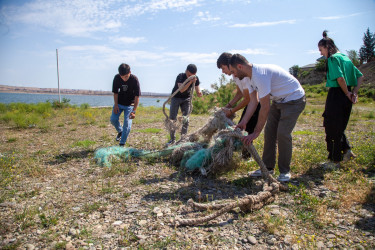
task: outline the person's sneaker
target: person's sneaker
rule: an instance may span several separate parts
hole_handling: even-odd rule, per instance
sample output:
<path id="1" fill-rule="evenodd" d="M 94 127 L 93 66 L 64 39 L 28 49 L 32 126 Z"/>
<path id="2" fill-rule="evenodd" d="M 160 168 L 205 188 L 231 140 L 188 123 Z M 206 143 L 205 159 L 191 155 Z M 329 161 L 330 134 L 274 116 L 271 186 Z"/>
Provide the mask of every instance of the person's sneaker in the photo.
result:
<path id="1" fill-rule="evenodd" d="M 121 133 L 120 131 L 116 137 L 116 141 L 120 141 L 122 135 L 122 131 Z"/>
<path id="2" fill-rule="evenodd" d="M 283 182 L 289 182 L 291 177 L 291 176 L 290 172 L 286 172 L 288 173 L 280 173 L 279 177 L 277 179 L 278 181 Z"/>
<path id="3" fill-rule="evenodd" d="M 262 172 L 261 169 L 257 169 L 259 170 L 256 170 L 252 172 L 250 172 L 250 177 L 260 177 L 262 176 Z M 273 170 L 269 170 L 269 173 L 273 175 L 274 173 L 274 171 Z"/>
<path id="4" fill-rule="evenodd" d="M 343 156 L 343 162 L 346 162 L 357 157 L 350 149 L 348 150 L 347 150 L 345 154 Z"/>
<path id="5" fill-rule="evenodd" d="M 119 144 L 120 147 L 124 147 L 124 144 Z"/>
<path id="6" fill-rule="evenodd" d="M 166 143 L 166 147 L 170 146 L 174 144 L 175 144 L 175 140 L 171 139 L 170 141 Z"/>

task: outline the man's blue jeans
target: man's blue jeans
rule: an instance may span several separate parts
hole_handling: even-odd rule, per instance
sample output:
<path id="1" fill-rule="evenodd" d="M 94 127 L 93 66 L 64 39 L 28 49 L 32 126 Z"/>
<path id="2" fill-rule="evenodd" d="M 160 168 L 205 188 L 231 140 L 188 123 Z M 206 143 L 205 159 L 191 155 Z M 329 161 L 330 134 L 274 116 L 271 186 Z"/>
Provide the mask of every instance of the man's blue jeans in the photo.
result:
<path id="1" fill-rule="evenodd" d="M 124 145 L 126 142 L 131 129 L 132 123 L 132 119 L 128 119 L 130 114 L 133 110 L 133 106 L 126 106 L 118 104 L 119 110 L 119 111 L 116 115 L 114 112 L 114 108 L 113 106 L 112 113 L 112 114 L 110 118 L 111 124 L 114 126 L 118 133 L 122 132 L 121 140 L 120 141 L 120 145 Z M 120 116 L 123 111 L 124 113 L 124 118 L 123 127 L 121 127 L 121 125 L 119 121 Z"/>

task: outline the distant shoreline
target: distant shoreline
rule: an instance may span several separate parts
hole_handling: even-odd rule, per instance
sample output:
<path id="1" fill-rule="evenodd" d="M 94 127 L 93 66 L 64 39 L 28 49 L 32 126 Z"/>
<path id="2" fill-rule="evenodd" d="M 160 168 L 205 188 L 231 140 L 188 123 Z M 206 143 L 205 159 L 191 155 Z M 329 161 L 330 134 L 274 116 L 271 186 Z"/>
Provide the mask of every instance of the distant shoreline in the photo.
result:
<path id="1" fill-rule="evenodd" d="M 4 93 L 21 94 L 33 94 L 52 95 L 58 95 L 58 93 L 50 92 L 36 92 L 18 91 L 8 91 L 0 90 L 0 93 Z M 99 96 L 112 96 L 112 94 L 97 94 L 79 93 L 65 93 L 61 92 L 60 95 L 76 95 L 74 96 L 80 95 Z M 170 96 L 158 95 L 141 95 L 140 98 L 167 98 Z"/>
<path id="2" fill-rule="evenodd" d="M 0 93 L 12 93 L 35 94 L 45 94 L 58 95 L 58 89 L 56 88 L 48 88 L 26 87 L 17 86 L 1 85 L 0 83 Z M 111 91 L 97 90 L 71 89 L 60 89 L 60 95 L 85 95 L 108 96 L 112 96 L 113 94 Z M 141 97 L 163 98 L 167 98 L 171 95 L 168 93 L 159 93 L 147 92 L 143 92 Z"/>

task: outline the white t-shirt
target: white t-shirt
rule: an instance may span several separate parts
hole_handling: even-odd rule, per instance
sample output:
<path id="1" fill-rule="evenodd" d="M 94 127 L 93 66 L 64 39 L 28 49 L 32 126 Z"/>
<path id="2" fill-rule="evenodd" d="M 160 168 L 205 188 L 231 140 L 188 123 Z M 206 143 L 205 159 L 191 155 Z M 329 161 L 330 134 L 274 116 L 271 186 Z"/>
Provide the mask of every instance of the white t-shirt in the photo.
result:
<path id="1" fill-rule="evenodd" d="M 271 100 L 280 103 L 284 103 L 289 101 L 296 100 L 302 98 L 305 94 L 304 90 L 298 80 L 288 72 L 276 65 L 266 64 L 253 64 L 252 71 L 252 77 L 250 83 L 251 87 L 249 88 L 249 92 L 257 91 L 260 99 L 270 94 Z"/>
<path id="2" fill-rule="evenodd" d="M 234 77 L 233 75 L 233 80 L 239 88 L 242 93 L 244 89 L 248 89 L 250 93 L 251 83 L 251 81 L 249 77 L 244 77 L 241 81 L 238 77 Z"/>

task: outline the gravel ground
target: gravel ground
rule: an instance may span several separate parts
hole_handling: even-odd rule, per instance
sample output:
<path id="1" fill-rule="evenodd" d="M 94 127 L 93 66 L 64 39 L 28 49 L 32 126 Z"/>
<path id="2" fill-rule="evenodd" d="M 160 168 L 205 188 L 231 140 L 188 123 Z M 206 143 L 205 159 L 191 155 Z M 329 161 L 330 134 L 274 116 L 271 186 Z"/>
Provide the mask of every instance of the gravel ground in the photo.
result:
<path id="1" fill-rule="evenodd" d="M 0 248 L 5 249 L 150 249 L 158 248 L 167 249 L 324 249 L 332 248 L 353 249 L 375 249 L 375 209 L 373 204 L 355 204 L 347 208 L 328 206 L 321 206 L 319 223 L 309 217 L 309 207 L 291 191 L 279 193 L 276 201 L 256 211 L 244 214 L 238 208 L 203 225 L 184 227 L 175 227 L 172 223 L 175 217 L 190 218 L 206 215 L 211 211 L 196 211 L 186 206 L 187 200 L 192 198 L 196 201 L 221 203 L 231 201 L 249 194 L 256 194 L 261 188 L 261 179 L 249 179 L 246 172 L 234 173 L 215 178 L 186 173 L 171 165 L 166 161 L 144 161 L 134 160 L 124 163 L 116 163 L 109 169 L 98 166 L 93 160 L 94 148 L 72 148 L 69 142 L 79 137 L 96 141 L 105 140 L 106 136 L 110 138 L 108 143 L 113 145 L 115 134 L 111 127 L 95 129 L 99 131 L 108 131 L 99 139 L 91 136 L 92 131 L 78 131 L 65 129 L 66 133 L 53 135 L 40 133 L 35 130 L 14 130 L 1 124 L 2 153 L 9 149 L 9 144 L 5 145 L 10 136 L 20 138 L 13 147 L 32 157 L 25 164 L 30 164 L 32 170 L 22 172 L 22 179 L 9 186 L 9 191 L 14 190 L 11 197 L 0 203 Z M 325 186 L 321 179 L 312 178 L 307 189 L 309 199 L 324 199 L 328 201 L 336 201 L 336 191 Z M 130 144 L 136 147 L 153 148 L 155 137 L 144 138 L 148 144 L 141 140 L 130 139 Z M 135 124 L 132 133 L 134 139 L 142 132 L 136 132 L 150 125 Z M 290 186 L 297 186 L 306 176 L 294 176 Z M 163 134 L 161 141 L 166 141 Z M 301 214 L 307 217 L 301 219 Z"/>

